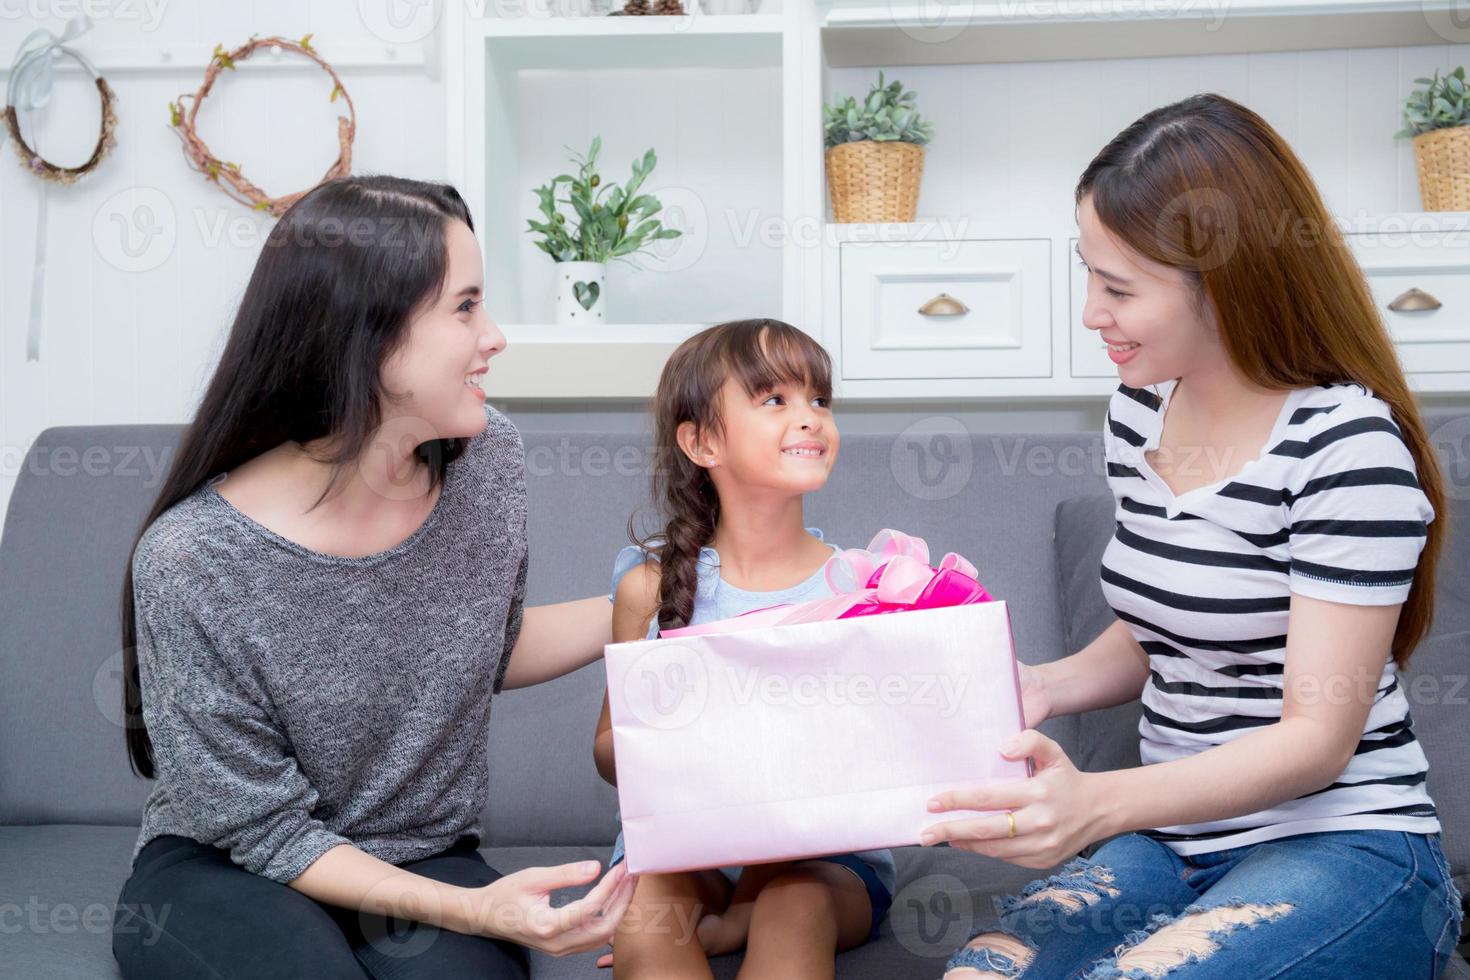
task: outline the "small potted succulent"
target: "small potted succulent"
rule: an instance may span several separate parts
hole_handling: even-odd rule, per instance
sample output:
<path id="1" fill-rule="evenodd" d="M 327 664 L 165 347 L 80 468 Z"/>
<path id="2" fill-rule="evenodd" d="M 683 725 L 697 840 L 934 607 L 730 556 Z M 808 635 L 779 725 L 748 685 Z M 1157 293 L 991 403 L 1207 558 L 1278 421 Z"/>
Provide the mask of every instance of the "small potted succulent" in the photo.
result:
<path id="1" fill-rule="evenodd" d="M 914 220 L 922 175 L 926 143 L 932 138 L 932 124 L 921 117 L 914 108 L 916 93 L 904 89 L 898 80 L 886 84 L 881 71 L 878 81 L 861 103 L 851 97 L 823 106 L 826 172 L 835 222 L 906 222 Z"/>
<path id="2" fill-rule="evenodd" d="M 557 263 L 555 291 L 556 321 L 560 326 L 604 323 L 606 307 L 605 284 L 608 261 L 636 254 L 658 240 L 680 237 L 680 231 L 665 228 L 655 216 L 662 206 L 655 196 L 637 192 L 657 163 L 652 148 L 632 164 L 632 176 L 625 185 L 605 184 L 596 170 L 596 158 L 601 148 L 601 136 L 595 137 L 585 158 L 573 152 L 571 158 L 579 167 L 576 175 L 564 174 L 554 177 L 549 184 L 534 189 L 544 221 L 528 219 L 528 232 L 542 236 L 535 244 Z M 560 206 L 566 204 L 573 210 L 574 225 Z M 566 184 L 567 197 L 557 198 L 558 186 Z"/>
<path id="3" fill-rule="evenodd" d="M 1405 128 L 1395 135 L 1400 138 L 1412 137 L 1423 207 L 1427 211 L 1470 210 L 1470 88 L 1465 79 L 1465 68 L 1461 66 L 1442 76 L 1436 70 L 1432 78 L 1416 78 L 1415 82 L 1427 87 L 1414 91 L 1406 101 L 1404 111 Z"/>

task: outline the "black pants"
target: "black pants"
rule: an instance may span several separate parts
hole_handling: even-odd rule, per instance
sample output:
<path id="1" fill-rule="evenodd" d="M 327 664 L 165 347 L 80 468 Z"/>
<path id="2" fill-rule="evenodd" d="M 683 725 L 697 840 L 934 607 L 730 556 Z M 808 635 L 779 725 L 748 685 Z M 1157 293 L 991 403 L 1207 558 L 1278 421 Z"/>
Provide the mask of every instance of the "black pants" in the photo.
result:
<path id="1" fill-rule="evenodd" d="M 311 977 L 315 980 L 386 978 L 474 977 L 486 980 L 524 980 L 530 976 L 526 949 L 510 942 L 466 935 L 424 924 L 321 904 L 294 889 L 234 865 L 226 851 L 179 836 L 167 835 L 152 840 L 142 849 L 122 890 L 113 922 L 113 953 L 125 977 L 158 980 L 213 978 Z M 466 887 L 484 886 L 502 877 L 480 857 L 474 838 L 465 838 L 445 852 L 401 865 L 408 871 L 446 883 Z"/>

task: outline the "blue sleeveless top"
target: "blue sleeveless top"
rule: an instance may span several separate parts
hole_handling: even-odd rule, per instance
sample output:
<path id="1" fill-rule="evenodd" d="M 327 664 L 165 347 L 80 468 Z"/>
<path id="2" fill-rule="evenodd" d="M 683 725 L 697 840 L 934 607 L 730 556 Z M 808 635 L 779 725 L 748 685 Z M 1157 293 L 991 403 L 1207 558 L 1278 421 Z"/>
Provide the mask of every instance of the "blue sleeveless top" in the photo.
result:
<path id="1" fill-rule="evenodd" d="M 828 597 L 833 594 L 825 579 L 823 567 L 804 580 L 786 589 L 758 592 L 737 588 L 720 577 L 720 560 L 715 548 L 705 546 L 700 549 L 696 567 L 697 580 L 695 600 L 689 626 L 735 617 L 747 612 L 785 603 L 801 602 Z M 621 579 L 631 568 L 656 558 L 638 545 L 630 545 L 623 548 L 615 558 L 609 600 L 614 600 L 617 587 Z M 651 621 L 646 639 L 656 638 L 658 631 L 657 616 Z M 805 528 L 807 532 L 825 543 L 822 532 L 816 528 Z M 827 544 L 835 553 L 841 550 L 838 546 Z"/>

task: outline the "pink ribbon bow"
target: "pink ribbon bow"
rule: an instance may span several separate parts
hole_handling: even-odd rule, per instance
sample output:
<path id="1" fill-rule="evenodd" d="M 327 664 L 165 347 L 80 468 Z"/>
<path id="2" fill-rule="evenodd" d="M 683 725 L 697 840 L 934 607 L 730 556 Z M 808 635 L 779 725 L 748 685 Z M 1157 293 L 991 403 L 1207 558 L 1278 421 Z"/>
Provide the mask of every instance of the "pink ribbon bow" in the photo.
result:
<path id="1" fill-rule="evenodd" d="M 961 605 L 990 601 L 992 597 L 976 579 L 977 569 L 959 553 L 946 553 L 937 568 L 930 567 L 928 544 L 921 538 L 885 528 L 876 534 L 866 549 L 849 549 L 836 554 L 825 564 L 825 579 L 834 592 L 833 597 L 804 603 L 784 604 L 753 611 L 730 619 L 659 632 L 661 638 L 741 631 L 755 628 L 851 618 L 860 616 Z"/>

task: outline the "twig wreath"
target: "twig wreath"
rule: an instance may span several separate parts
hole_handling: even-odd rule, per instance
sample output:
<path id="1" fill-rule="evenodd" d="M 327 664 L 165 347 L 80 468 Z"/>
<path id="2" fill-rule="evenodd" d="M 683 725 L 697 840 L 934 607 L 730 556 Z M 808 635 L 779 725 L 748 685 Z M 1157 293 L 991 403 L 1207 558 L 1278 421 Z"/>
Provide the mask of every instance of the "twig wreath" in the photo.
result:
<path id="1" fill-rule="evenodd" d="M 237 63 L 246 59 L 262 48 L 278 49 L 303 55 L 320 65 L 335 81 L 329 100 L 335 102 L 340 95 L 345 101 L 351 118 L 338 116 L 339 157 L 322 178 L 322 182 L 350 174 L 352 145 L 355 134 L 355 108 L 337 72 L 312 48 L 310 33 L 296 42 L 279 37 L 259 38 L 253 36 L 247 43 L 227 53 L 221 45 L 217 45 L 200 87 L 193 95 L 180 95 L 177 102 L 170 102 L 171 124 L 183 142 L 184 153 L 192 166 L 236 200 L 278 217 L 312 188 L 276 197 L 270 196 L 244 176 L 237 163 L 221 160 L 213 155 L 196 131 L 195 122 L 200 107 L 223 69 L 235 70 Z M 192 99 L 186 110 L 185 99 Z"/>
<path id="2" fill-rule="evenodd" d="M 63 34 L 58 36 L 44 29 L 35 30 L 21 43 L 10 71 L 6 88 L 6 102 L 3 115 L 4 124 L 26 169 L 43 180 L 69 185 L 95 170 L 116 144 L 117 115 L 115 109 L 116 95 L 106 80 L 86 57 L 67 43 L 91 28 L 90 20 L 79 16 L 67 24 Z M 51 89 L 51 64 L 53 53 L 72 58 L 92 76 L 101 101 L 101 123 L 97 142 L 88 160 L 79 167 L 63 167 L 48 161 L 27 143 L 20 126 L 20 110 L 32 112 L 46 105 Z"/>

